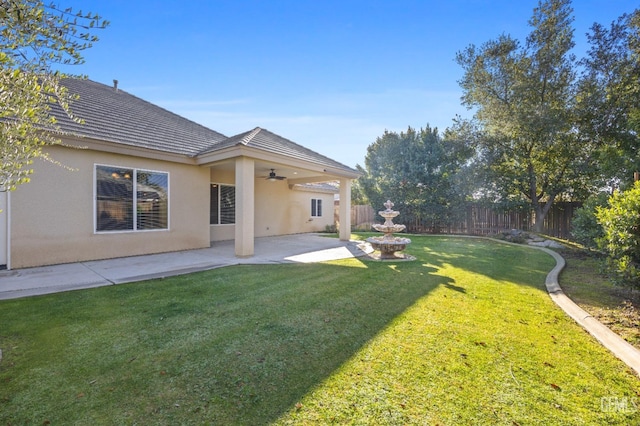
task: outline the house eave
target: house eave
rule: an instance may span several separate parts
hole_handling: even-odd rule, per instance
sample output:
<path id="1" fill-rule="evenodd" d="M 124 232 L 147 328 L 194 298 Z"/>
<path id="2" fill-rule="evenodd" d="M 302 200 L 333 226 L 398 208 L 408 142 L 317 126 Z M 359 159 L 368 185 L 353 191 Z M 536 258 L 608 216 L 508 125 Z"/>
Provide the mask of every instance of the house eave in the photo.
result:
<path id="1" fill-rule="evenodd" d="M 331 189 L 309 186 L 302 184 L 296 184 L 294 185 L 289 185 L 290 189 L 296 191 L 331 194 L 338 194 L 340 189 L 336 188 Z"/>
<path id="2" fill-rule="evenodd" d="M 59 137 L 64 145 L 74 148 L 86 149 L 122 155 L 146 158 L 176 163 L 206 167 L 214 166 L 239 157 L 248 157 L 263 161 L 306 170 L 316 174 L 315 178 L 301 179 L 291 184 L 319 182 L 342 179 L 357 179 L 362 174 L 354 170 L 348 170 L 324 164 L 302 160 L 256 148 L 239 145 L 196 156 L 192 156 L 119 143 L 66 134 Z"/>
<path id="3" fill-rule="evenodd" d="M 81 137 L 76 137 L 63 134 L 60 138 L 63 144 L 70 147 L 80 149 L 87 149 L 115 154 L 153 159 L 177 163 L 192 165 L 196 165 L 196 158 L 180 154 L 123 144 L 115 142 L 111 142 L 89 138 Z"/>
<path id="4" fill-rule="evenodd" d="M 250 147 L 242 146 L 234 146 L 213 152 L 199 155 L 196 159 L 196 164 L 203 166 L 211 166 L 239 157 L 248 157 L 277 164 L 281 164 L 306 170 L 316 172 L 324 177 L 323 181 L 342 178 L 353 179 L 358 178 L 361 174 L 355 171 L 350 171 L 318 163 L 306 161 Z"/>

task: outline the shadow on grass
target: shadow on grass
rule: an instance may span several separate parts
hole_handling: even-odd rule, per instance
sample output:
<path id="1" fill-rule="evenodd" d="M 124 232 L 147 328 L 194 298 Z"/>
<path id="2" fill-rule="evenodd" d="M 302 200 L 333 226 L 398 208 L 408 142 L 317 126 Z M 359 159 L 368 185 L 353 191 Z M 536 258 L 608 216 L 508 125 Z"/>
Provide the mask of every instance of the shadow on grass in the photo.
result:
<path id="1" fill-rule="evenodd" d="M 330 264 L 243 265 L 161 280 L 4 302 L 0 306 L 1 342 L 20 341 L 20 345 L 5 352 L 5 358 L 0 366 L 0 400 L 5 408 L 0 416 L 2 423 L 44 422 L 61 423 L 194 423 L 259 424 L 270 423 L 292 408 L 306 394 L 320 384 L 419 299 L 440 286 L 464 294 L 465 288 L 449 276 L 437 275 L 446 264 L 494 277 L 540 287 L 520 271 L 518 265 L 504 261 L 515 249 L 478 240 L 425 237 L 414 238 L 412 252 L 418 259 L 412 262 L 379 262 L 353 259 Z M 521 261 L 527 255 L 516 247 Z"/>
<path id="2" fill-rule="evenodd" d="M 530 286 L 545 291 L 545 277 L 555 264 L 554 260 L 551 256 L 544 254 L 532 247 L 508 244 L 483 238 L 474 238 L 450 236 L 412 236 L 412 240 L 417 244 L 411 248 L 411 254 L 416 256 L 423 261 L 425 265 L 440 270 L 446 265 L 496 280 Z"/>

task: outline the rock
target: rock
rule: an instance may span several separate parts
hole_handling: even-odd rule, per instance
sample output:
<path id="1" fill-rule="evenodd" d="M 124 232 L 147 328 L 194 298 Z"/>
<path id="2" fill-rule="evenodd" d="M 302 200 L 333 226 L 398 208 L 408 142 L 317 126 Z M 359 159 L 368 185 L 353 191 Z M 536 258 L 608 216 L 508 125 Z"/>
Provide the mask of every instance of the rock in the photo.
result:
<path id="1" fill-rule="evenodd" d="M 561 243 L 555 242 L 557 241 L 548 240 L 549 245 L 546 247 L 553 248 L 562 248 L 564 247 Z"/>
<path id="2" fill-rule="evenodd" d="M 546 240 L 538 241 L 534 240 L 534 241 L 529 242 L 529 245 L 541 247 L 554 248 L 563 248 L 563 245 L 555 241 L 551 240 Z"/>

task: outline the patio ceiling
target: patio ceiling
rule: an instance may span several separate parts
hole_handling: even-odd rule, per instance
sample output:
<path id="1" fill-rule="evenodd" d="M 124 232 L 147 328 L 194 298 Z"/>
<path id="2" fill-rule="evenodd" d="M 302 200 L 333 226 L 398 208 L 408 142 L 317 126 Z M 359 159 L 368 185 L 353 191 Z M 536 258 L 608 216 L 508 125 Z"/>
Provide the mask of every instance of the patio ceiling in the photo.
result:
<path id="1" fill-rule="evenodd" d="M 273 168 L 277 175 L 287 177 L 286 181 L 290 185 L 308 183 L 333 181 L 337 180 L 341 177 L 334 175 L 329 172 L 325 172 L 303 168 L 271 161 L 259 160 L 255 160 L 254 174 L 257 179 L 264 178 L 268 176 Z M 222 171 L 235 172 L 235 160 L 228 160 L 222 162 L 210 165 L 213 169 Z"/>

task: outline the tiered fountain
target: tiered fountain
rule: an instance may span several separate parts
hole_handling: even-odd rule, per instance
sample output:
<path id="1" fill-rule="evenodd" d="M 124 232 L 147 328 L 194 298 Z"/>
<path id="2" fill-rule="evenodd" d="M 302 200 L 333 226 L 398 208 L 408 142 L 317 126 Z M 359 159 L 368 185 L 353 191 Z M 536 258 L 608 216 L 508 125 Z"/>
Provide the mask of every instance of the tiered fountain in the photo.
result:
<path id="1" fill-rule="evenodd" d="M 389 199 L 384 205 L 386 209 L 377 213 L 385 219 L 384 224 L 374 224 L 372 228 L 385 234 L 381 237 L 369 237 L 366 241 L 370 243 L 372 247 L 380 252 L 379 259 L 393 259 L 398 260 L 403 259 L 412 261 L 413 257 L 398 252 L 403 251 L 411 241 L 409 238 L 405 238 L 392 236 L 394 232 L 400 232 L 405 230 L 406 226 L 399 224 L 394 224 L 392 219 L 399 215 L 399 212 L 391 209 L 394 205 Z"/>

